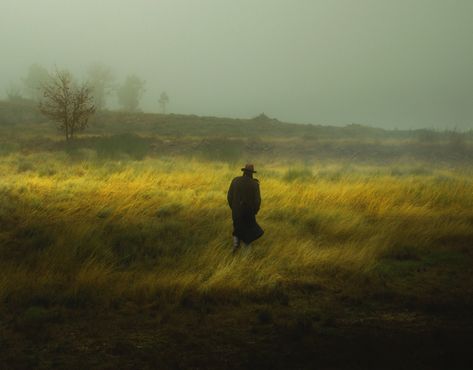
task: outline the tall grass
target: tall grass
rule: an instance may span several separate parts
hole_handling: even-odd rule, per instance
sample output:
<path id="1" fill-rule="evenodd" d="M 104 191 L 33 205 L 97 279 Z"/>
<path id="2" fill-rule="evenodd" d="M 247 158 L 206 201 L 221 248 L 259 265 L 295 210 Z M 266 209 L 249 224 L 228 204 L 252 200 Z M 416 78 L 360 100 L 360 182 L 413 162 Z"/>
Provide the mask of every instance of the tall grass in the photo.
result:
<path id="1" fill-rule="evenodd" d="M 352 295 L 372 293 L 382 288 L 379 281 L 391 278 L 389 264 L 410 262 L 414 270 L 422 260 L 434 264 L 433 256 L 464 248 L 473 238 L 473 207 L 472 176 L 446 170 L 434 170 L 420 173 L 404 168 L 402 174 L 387 168 L 322 165 L 295 170 L 276 165 L 259 168 L 263 203 L 258 219 L 266 232 L 263 238 L 235 256 L 231 255 L 231 218 L 226 202 L 226 190 L 232 178 L 238 174 L 239 167 L 223 162 L 203 162 L 181 158 L 102 161 L 91 154 L 75 162 L 68 157 L 43 153 L 39 156 L 12 154 L 0 158 L 0 301 L 20 306 L 57 304 L 78 307 L 93 305 L 112 305 L 129 300 L 140 302 L 209 299 L 232 301 L 243 299 L 281 299 L 292 290 L 312 287 Z M 425 286 L 419 281 L 413 292 L 421 295 Z"/>

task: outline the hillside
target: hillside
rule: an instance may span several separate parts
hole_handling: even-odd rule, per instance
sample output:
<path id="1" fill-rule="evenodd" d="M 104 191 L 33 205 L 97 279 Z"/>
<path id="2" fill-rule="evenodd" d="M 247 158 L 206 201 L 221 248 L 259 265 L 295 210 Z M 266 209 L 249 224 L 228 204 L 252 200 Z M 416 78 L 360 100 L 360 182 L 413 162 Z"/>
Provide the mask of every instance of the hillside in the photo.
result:
<path id="1" fill-rule="evenodd" d="M 96 114 L 85 132 L 78 136 L 73 145 L 77 149 L 91 149 L 108 158 L 122 153 L 140 158 L 146 156 L 181 155 L 233 162 L 241 159 L 269 161 L 282 160 L 308 163 L 329 160 L 359 162 L 393 163 L 408 160 L 449 164 L 467 163 L 473 159 L 473 132 L 439 132 L 427 130 L 387 130 L 354 124 L 343 127 L 285 123 L 268 117 L 263 114 L 253 119 L 238 119 L 171 114 L 132 113 L 108 111 Z M 0 148 L 0 153 L 20 149 L 25 151 L 46 150 L 65 150 L 65 144 L 53 123 L 46 122 L 31 102 L 0 102 Z"/>

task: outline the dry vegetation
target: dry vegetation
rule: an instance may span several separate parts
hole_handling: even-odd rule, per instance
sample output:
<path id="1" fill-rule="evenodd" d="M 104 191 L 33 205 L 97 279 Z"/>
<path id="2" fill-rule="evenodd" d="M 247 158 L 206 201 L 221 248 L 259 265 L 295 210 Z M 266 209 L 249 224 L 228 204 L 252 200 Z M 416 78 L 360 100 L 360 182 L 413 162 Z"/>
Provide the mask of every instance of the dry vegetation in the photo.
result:
<path id="1" fill-rule="evenodd" d="M 455 290 L 441 275 L 421 280 L 437 268 L 443 268 L 443 258 L 452 258 L 459 269 L 470 255 L 469 243 L 473 237 L 473 210 L 472 176 L 467 173 L 439 170 L 416 174 L 416 168 L 395 169 L 360 166 L 327 165 L 289 169 L 275 165 L 260 167 L 264 206 L 259 218 L 267 231 L 263 239 L 234 259 L 230 254 L 230 217 L 225 201 L 225 192 L 237 169 L 223 163 L 209 163 L 179 159 L 148 159 L 141 161 L 96 162 L 87 160 L 71 163 L 67 157 L 44 153 L 36 156 L 11 155 L 2 158 L 1 202 L 2 210 L 0 297 L 24 306 L 39 302 L 70 305 L 111 304 L 128 300 L 144 303 L 160 299 L 180 300 L 184 297 L 207 295 L 219 300 L 239 300 L 245 297 L 288 294 L 293 287 L 316 285 L 325 289 L 342 289 L 349 295 L 373 294 L 388 290 L 395 293 L 397 280 L 392 281 L 386 268 L 396 266 L 412 273 L 429 263 L 430 271 L 418 274 L 419 281 L 408 291 L 396 293 L 422 299 L 431 297 L 427 288 L 438 283 L 439 299 L 457 301 L 465 292 Z"/>
<path id="2" fill-rule="evenodd" d="M 473 191 L 473 169 L 466 163 L 429 164 L 399 160 L 384 165 L 378 157 L 369 162 L 355 161 L 298 159 L 270 156 L 263 150 L 253 153 L 259 172 L 263 201 L 259 220 L 266 232 L 263 238 L 236 256 L 231 256 L 231 219 L 224 197 L 231 178 L 238 174 L 242 153 L 221 144 L 221 139 L 176 138 L 181 147 L 174 156 L 167 136 L 149 136 L 86 137 L 67 149 L 47 130 L 38 140 L 19 130 L 10 130 L 0 160 L 0 295 L 2 322 L 2 359 L 13 367 L 81 367 L 81 355 L 87 355 L 87 367 L 144 367 L 159 363 L 165 368 L 279 368 L 312 368 L 314 355 L 323 368 L 379 368 L 380 362 L 362 354 L 353 364 L 353 352 L 366 345 L 380 355 L 393 347 L 408 352 L 411 345 L 434 334 L 459 340 L 446 353 L 454 355 L 461 366 L 467 364 L 462 347 L 471 333 L 471 321 L 466 313 L 473 308 Z M 451 361 L 443 355 L 431 356 L 439 347 L 427 340 L 409 361 L 416 369 Z M 279 141 L 290 148 L 292 139 L 282 137 L 252 142 L 259 149 Z M 392 363 L 383 363 L 381 368 L 400 368 L 402 361 L 395 358 Z M 373 334 L 368 328 L 385 331 L 386 335 Z"/>

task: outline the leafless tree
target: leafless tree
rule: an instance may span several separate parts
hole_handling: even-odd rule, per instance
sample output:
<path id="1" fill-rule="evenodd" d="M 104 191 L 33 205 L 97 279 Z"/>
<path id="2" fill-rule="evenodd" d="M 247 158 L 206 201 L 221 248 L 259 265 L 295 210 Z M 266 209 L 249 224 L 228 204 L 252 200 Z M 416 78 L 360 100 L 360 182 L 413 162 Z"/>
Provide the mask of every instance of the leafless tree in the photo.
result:
<path id="1" fill-rule="evenodd" d="M 56 70 L 46 83 L 43 84 L 40 89 L 43 97 L 39 104 L 39 109 L 44 115 L 58 124 L 58 129 L 65 133 L 66 141 L 73 139 L 75 133 L 83 130 L 87 127 L 89 119 L 95 112 L 91 90 L 86 84 L 80 85 L 74 84 L 71 74 L 67 71 L 62 71 Z"/>

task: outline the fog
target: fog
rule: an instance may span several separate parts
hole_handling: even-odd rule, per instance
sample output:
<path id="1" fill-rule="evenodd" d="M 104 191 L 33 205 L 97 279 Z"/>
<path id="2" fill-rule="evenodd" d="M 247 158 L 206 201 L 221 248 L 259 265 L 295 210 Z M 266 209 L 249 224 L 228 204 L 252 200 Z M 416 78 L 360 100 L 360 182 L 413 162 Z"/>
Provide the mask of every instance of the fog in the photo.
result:
<path id="1" fill-rule="evenodd" d="M 356 123 L 389 128 L 473 128 L 473 1 L 465 0 L 229 0 L 0 0 L 0 44 L 1 48 L 0 97 L 11 83 L 19 83 L 33 62 L 51 69 L 55 66 L 68 68 L 77 76 L 83 76 L 89 65 L 97 62 L 110 66 L 119 83 L 129 74 L 135 74 L 146 81 L 146 90 L 140 107 L 147 112 L 159 112 L 158 98 L 163 90 L 170 96 L 169 112 L 176 113 L 250 118 L 264 111 L 268 116 L 289 122 L 342 125 Z M 116 107 L 115 99 L 110 99 L 109 106 Z"/>

